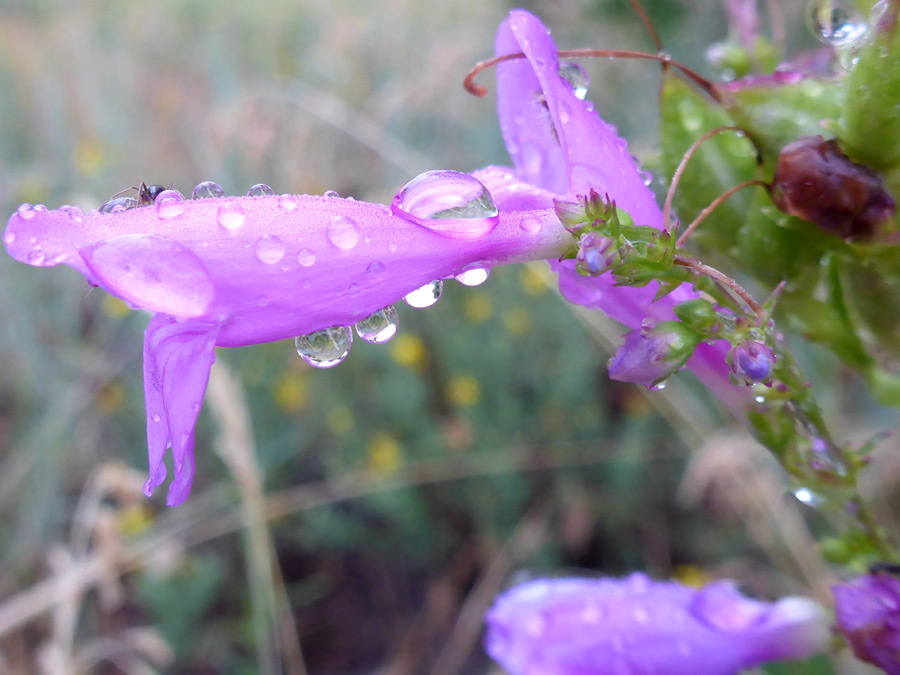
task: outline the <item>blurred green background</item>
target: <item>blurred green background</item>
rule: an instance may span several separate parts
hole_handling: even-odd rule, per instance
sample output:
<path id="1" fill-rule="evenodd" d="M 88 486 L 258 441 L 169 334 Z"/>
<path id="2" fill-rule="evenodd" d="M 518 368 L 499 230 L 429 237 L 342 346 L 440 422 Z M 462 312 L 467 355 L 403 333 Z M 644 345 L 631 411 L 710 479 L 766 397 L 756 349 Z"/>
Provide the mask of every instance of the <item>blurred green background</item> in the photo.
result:
<path id="1" fill-rule="evenodd" d="M 562 302 L 544 265 L 497 270 L 477 289 L 448 282 L 441 302 L 426 311 L 400 307 L 400 333 L 383 347 L 357 342 L 345 364 L 319 372 L 303 365 L 289 342 L 220 351 L 197 433 L 197 478 L 186 506 L 166 509 L 163 489 L 149 501 L 140 492 L 146 469 L 141 350 L 147 315 L 130 311 L 67 268 L 34 269 L 0 258 L 0 672 L 21 673 L 489 673 L 492 667 L 480 649 L 481 615 L 499 589 L 524 575 L 572 570 L 617 574 L 637 569 L 693 581 L 726 574 L 758 594 L 822 593 L 827 578 L 797 507 L 782 498 L 780 478 L 763 453 L 722 429 L 724 418 L 688 375 L 654 396 L 607 380 L 605 362 L 621 330 Z M 11 214 L 20 202 L 97 207 L 114 193 L 141 182 L 171 184 L 187 194 L 198 181 L 214 180 L 235 195 L 262 181 L 279 192 L 339 194 L 386 203 L 409 178 L 433 168 L 468 170 L 507 162 L 491 96 L 478 100 L 462 91 L 462 78 L 474 63 L 491 55 L 494 31 L 513 5 L 537 11 L 562 47 L 654 48 L 627 0 L 507 3 L 496 0 L 263 2 L 2 0 L 0 4 L 0 213 Z M 584 63 L 592 79 L 589 95 L 640 156 L 650 157 L 656 135 L 658 68 L 646 62 Z M 648 0 L 645 5 L 670 54 L 706 72 L 702 49 L 727 35 L 724 12 L 714 0 Z M 789 7 L 786 18 L 801 44 L 809 41 Z"/>

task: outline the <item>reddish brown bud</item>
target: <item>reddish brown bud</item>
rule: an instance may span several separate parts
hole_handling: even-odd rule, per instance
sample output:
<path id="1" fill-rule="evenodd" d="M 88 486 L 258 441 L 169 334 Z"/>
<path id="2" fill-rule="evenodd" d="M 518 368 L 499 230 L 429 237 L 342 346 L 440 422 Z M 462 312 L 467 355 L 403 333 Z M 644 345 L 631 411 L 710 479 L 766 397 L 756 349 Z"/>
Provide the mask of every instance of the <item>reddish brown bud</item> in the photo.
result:
<path id="1" fill-rule="evenodd" d="M 835 139 L 826 141 L 820 136 L 802 138 L 784 147 L 779 156 L 770 193 L 773 202 L 780 210 L 818 225 L 827 231 L 847 239 L 867 239 L 876 234 L 879 225 L 894 215 L 895 205 L 880 175 L 866 166 L 852 162 L 840 149 Z"/>

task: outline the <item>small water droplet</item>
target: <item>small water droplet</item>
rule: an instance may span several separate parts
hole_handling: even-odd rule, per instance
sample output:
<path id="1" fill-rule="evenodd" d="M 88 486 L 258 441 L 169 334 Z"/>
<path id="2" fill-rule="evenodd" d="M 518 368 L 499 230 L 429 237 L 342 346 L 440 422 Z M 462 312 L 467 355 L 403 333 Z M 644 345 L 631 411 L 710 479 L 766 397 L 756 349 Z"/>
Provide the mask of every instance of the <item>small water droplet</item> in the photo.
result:
<path id="1" fill-rule="evenodd" d="M 185 208 L 184 199 L 180 192 L 173 190 L 164 190 L 158 194 L 155 200 L 155 206 L 158 218 L 163 219 L 172 219 L 177 217 L 184 213 Z"/>
<path id="2" fill-rule="evenodd" d="M 350 218 L 343 216 L 335 216 L 329 223 L 326 229 L 326 236 L 331 243 L 338 248 L 344 250 L 349 250 L 355 247 L 359 241 L 360 237 L 360 233 L 359 228 L 356 222 Z"/>
<path id="3" fill-rule="evenodd" d="M 360 338 L 367 342 L 374 344 L 381 344 L 390 340 L 396 333 L 399 322 L 397 310 L 392 306 L 387 307 L 378 311 L 366 318 L 356 324 L 356 331 Z"/>
<path id="4" fill-rule="evenodd" d="M 303 267 L 309 267 L 313 265 L 316 261 L 316 257 L 314 253 L 308 249 L 302 249 L 298 252 L 297 259 L 297 263 Z"/>
<path id="5" fill-rule="evenodd" d="M 589 79 L 584 69 L 578 63 L 572 62 L 561 62 L 559 66 L 559 75 L 570 84 L 576 97 L 583 100 L 586 96 L 589 84 Z"/>
<path id="6" fill-rule="evenodd" d="M 241 227 L 244 223 L 246 219 L 246 213 L 243 207 L 237 201 L 228 201 L 219 205 L 217 213 L 217 221 L 219 225 L 228 229 L 235 229 Z"/>
<path id="7" fill-rule="evenodd" d="M 765 396 L 761 395 L 758 395 L 754 397 L 755 402 L 759 404 L 763 404 L 767 401 L 766 400 Z"/>
<path id="8" fill-rule="evenodd" d="M 651 173 L 645 170 L 640 172 L 641 179 L 645 186 L 651 185 L 653 181 L 653 177 Z"/>
<path id="9" fill-rule="evenodd" d="M 78 206 L 66 205 L 62 205 L 59 210 L 68 213 L 70 219 L 76 222 L 81 222 L 83 219 L 84 213 L 82 209 Z"/>
<path id="10" fill-rule="evenodd" d="M 442 293 L 443 283 L 441 280 L 436 280 L 425 285 L 406 295 L 404 299 L 409 305 L 415 308 L 426 308 L 432 306 L 439 300 Z"/>
<path id="11" fill-rule="evenodd" d="M 10 245 L 14 243 L 16 239 L 16 235 L 14 232 L 7 228 L 3 235 L 3 239 L 4 243 Z"/>
<path id="12" fill-rule="evenodd" d="M 262 308 L 268 306 L 269 302 L 268 298 L 264 296 L 259 296 L 257 299 L 257 305 Z"/>
<path id="13" fill-rule="evenodd" d="M 823 497 L 809 488 L 804 487 L 800 487 L 793 490 L 794 496 L 801 502 L 809 506 L 814 507 L 821 505 L 825 501 Z"/>
<path id="14" fill-rule="evenodd" d="M 659 391 L 664 390 L 666 387 L 666 382 L 664 381 L 656 384 L 651 387 L 651 389 Z"/>
<path id="15" fill-rule="evenodd" d="M 45 261 L 46 257 L 45 253 L 43 251 L 36 249 L 29 253 L 28 258 L 29 264 L 39 266 Z"/>
<path id="16" fill-rule="evenodd" d="M 348 294 L 352 296 L 355 296 L 359 294 L 359 287 L 356 283 L 351 283 L 348 288 Z"/>
<path id="17" fill-rule="evenodd" d="M 350 327 L 341 326 L 323 329 L 295 338 L 295 345 L 298 353 L 305 362 L 314 367 L 324 369 L 334 367 L 343 361 L 348 354 L 352 345 L 352 332 Z"/>
<path id="18" fill-rule="evenodd" d="M 520 229 L 529 233 L 537 233 L 541 228 L 541 221 L 537 217 L 527 216 L 520 221 Z"/>
<path id="19" fill-rule="evenodd" d="M 247 195 L 251 197 L 255 197 L 274 196 L 274 190 L 269 186 L 265 184 L 260 183 L 252 186 L 248 191 Z"/>
<path id="20" fill-rule="evenodd" d="M 49 209 L 43 204 L 37 204 L 35 205 L 34 206 L 34 210 L 37 212 L 45 212 Z"/>
<path id="21" fill-rule="evenodd" d="M 256 243 L 255 248 L 256 257 L 262 262 L 266 264 L 274 264 L 279 262 L 285 255 L 285 246 L 282 240 L 278 237 L 270 233 L 259 238 Z"/>
<path id="22" fill-rule="evenodd" d="M 388 245 L 388 250 L 393 253 L 397 251 L 398 247 L 398 245 L 394 242 L 390 242 Z"/>
<path id="23" fill-rule="evenodd" d="M 323 196 L 327 198 L 340 198 L 340 194 L 336 191 L 332 190 L 329 190 L 325 192 L 324 191 Z"/>
<path id="24" fill-rule="evenodd" d="M 160 415 L 157 413 L 153 413 L 152 416 L 152 421 L 155 423 L 160 423 L 161 419 Z"/>
<path id="25" fill-rule="evenodd" d="M 490 274 L 490 267 L 474 266 L 455 276 L 455 279 L 460 283 L 467 286 L 477 286 L 485 282 Z"/>
<path id="26" fill-rule="evenodd" d="M 470 175 L 453 171 L 429 171 L 418 176 L 405 185 L 392 201 L 391 209 L 394 214 L 444 236 L 459 239 L 477 239 L 489 233 L 499 221 L 499 212 L 490 193 L 484 185 Z"/>
<path id="27" fill-rule="evenodd" d="M 191 199 L 218 198 L 224 197 L 224 190 L 220 185 L 212 181 L 204 181 L 195 186 L 192 192 Z"/>
<path id="28" fill-rule="evenodd" d="M 809 0 L 807 7 L 807 16 L 809 28 L 815 37 L 824 43 L 837 47 L 850 45 L 859 42 L 865 35 L 868 29 L 868 25 L 860 12 L 857 11 L 852 0 Z"/>
<path id="29" fill-rule="evenodd" d="M 105 214 L 117 213 L 139 207 L 140 205 L 139 200 L 129 197 L 121 197 L 110 200 L 99 207 L 99 212 Z"/>
<path id="30" fill-rule="evenodd" d="M 386 269 L 385 265 L 379 261 L 373 261 L 367 266 L 366 271 L 371 274 L 379 274 Z"/>
<path id="31" fill-rule="evenodd" d="M 284 194 L 278 197 L 278 205 L 281 210 L 286 211 L 292 211 L 296 209 L 298 205 L 298 201 L 296 197 L 292 195 L 288 194 Z"/>
<path id="32" fill-rule="evenodd" d="M 27 220 L 32 219 L 36 214 L 35 208 L 32 204 L 28 203 L 23 203 L 18 207 L 17 212 L 20 218 Z"/>

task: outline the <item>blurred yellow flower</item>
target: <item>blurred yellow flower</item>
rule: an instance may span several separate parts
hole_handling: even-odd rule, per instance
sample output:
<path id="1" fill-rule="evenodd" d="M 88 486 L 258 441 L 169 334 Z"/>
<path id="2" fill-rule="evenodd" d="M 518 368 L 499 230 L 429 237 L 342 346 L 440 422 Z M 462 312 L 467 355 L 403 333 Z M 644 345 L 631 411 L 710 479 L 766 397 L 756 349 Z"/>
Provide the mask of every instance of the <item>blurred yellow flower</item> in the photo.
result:
<path id="1" fill-rule="evenodd" d="M 367 450 L 370 468 L 377 473 L 390 473 L 396 470 L 400 464 L 402 454 L 400 445 L 393 437 L 386 433 L 382 432 L 378 432 L 373 436 L 368 445 Z"/>
<path id="2" fill-rule="evenodd" d="M 123 535 L 131 535 L 140 533 L 146 530 L 153 522 L 153 514 L 150 508 L 144 503 L 136 503 L 124 507 L 118 512 L 117 517 L 118 523 L 120 530 Z"/>
<path id="3" fill-rule="evenodd" d="M 102 311 L 110 317 L 120 318 L 130 313 L 131 311 L 128 306 L 123 300 L 107 294 L 104 294 L 101 304 Z"/>
<path id="4" fill-rule="evenodd" d="M 125 401 L 126 396 L 124 386 L 118 381 L 112 381 L 103 387 L 98 391 L 96 400 L 99 408 L 106 413 L 110 413 L 116 411 L 121 408 Z"/>
<path id="5" fill-rule="evenodd" d="M 467 374 L 453 376 L 449 381 L 446 392 L 448 398 L 452 404 L 458 407 L 469 407 L 477 403 L 481 397 L 481 389 L 478 380 L 474 377 Z"/>
<path id="6" fill-rule="evenodd" d="M 464 303 L 464 312 L 467 319 L 471 322 L 477 324 L 483 323 L 490 319 L 493 313 L 492 303 L 489 294 L 482 292 L 475 292 L 466 296 Z"/>
<path id="7" fill-rule="evenodd" d="M 513 335 L 518 336 L 522 335 L 531 331 L 532 327 L 532 321 L 530 312 L 525 307 L 515 307 L 508 310 L 504 313 L 503 320 L 507 330 Z"/>
<path id="8" fill-rule="evenodd" d="M 401 333 L 394 338 L 390 343 L 391 355 L 396 362 L 411 369 L 419 371 L 423 369 L 426 363 L 427 355 L 427 351 L 424 343 L 419 336 L 412 333 Z"/>
<path id="9" fill-rule="evenodd" d="M 282 376 L 276 384 L 273 396 L 276 404 L 280 409 L 289 412 L 295 412 L 300 410 L 307 406 L 309 400 L 307 379 L 298 373 L 289 373 Z"/>
<path id="10" fill-rule="evenodd" d="M 350 431 L 354 425 L 354 417 L 352 411 L 347 406 L 336 406 L 329 411 L 326 418 L 326 423 L 330 431 L 336 435 L 344 435 Z"/>
<path id="11" fill-rule="evenodd" d="M 520 267 L 519 274 L 521 288 L 529 295 L 533 296 L 544 295 L 549 289 L 545 280 L 546 276 L 539 271 L 534 264 L 529 264 Z M 549 272 L 549 267 L 545 271 Z"/>
<path id="12" fill-rule="evenodd" d="M 89 140 L 80 140 L 74 148 L 74 156 L 73 158 L 76 170 L 82 175 L 89 178 L 97 175 L 103 166 L 106 160 L 106 154 L 101 144 L 95 141 Z"/>

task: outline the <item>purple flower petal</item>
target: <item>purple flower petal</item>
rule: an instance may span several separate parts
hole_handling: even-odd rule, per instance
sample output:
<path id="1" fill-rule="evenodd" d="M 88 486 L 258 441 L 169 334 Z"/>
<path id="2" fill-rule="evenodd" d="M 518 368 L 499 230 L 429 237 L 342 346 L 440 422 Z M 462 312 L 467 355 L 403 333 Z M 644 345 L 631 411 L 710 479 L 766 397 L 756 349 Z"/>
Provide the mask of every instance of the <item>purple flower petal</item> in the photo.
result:
<path id="1" fill-rule="evenodd" d="M 716 582 L 699 589 L 672 582 L 655 582 L 639 572 L 624 579 L 560 579 L 531 581 L 500 595 L 487 615 L 486 650 L 512 675 L 549 672 L 555 675 L 611 675 L 620 673 L 682 675 L 727 675 L 767 661 L 805 658 L 826 648 L 829 638 L 826 614 L 818 605 L 804 598 L 786 598 L 774 603 L 755 601 L 740 594 L 730 582 Z"/>
<path id="2" fill-rule="evenodd" d="M 859 577 L 832 587 L 835 600 L 835 608 L 839 630 L 844 634 L 858 658 L 878 666 L 891 675 L 900 675 L 900 579 L 887 573 Z"/>

